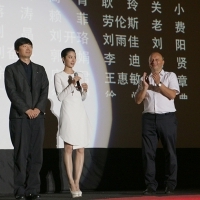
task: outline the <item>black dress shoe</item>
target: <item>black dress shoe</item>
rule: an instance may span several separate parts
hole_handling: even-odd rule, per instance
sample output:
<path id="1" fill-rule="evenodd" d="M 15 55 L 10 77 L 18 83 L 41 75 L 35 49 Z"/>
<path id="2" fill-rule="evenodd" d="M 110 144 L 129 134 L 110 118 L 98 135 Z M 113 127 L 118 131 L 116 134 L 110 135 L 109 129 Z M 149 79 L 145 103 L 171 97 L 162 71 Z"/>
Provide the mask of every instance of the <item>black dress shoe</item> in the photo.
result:
<path id="1" fill-rule="evenodd" d="M 166 186 L 165 190 L 165 194 L 173 194 L 174 192 L 174 190 L 168 186 Z"/>
<path id="2" fill-rule="evenodd" d="M 37 194 L 31 194 L 26 196 L 26 200 L 36 200 L 39 199 L 37 200 L 41 199 L 41 196 Z"/>
<path id="3" fill-rule="evenodd" d="M 25 199 L 25 196 L 23 195 L 17 195 L 14 197 L 18 200 L 23 199 Z"/>
<path id="4" fill-rule="evenodd" d="M 151 188 L 147 188 L 144 192 L 143 190 L 143 195 L 155 195 L 156 193 L 156 191 Z"/>
<path id="5" fill-rule="evenodd" d="M 39 195 L 33 195 L 32 199 L 34 200 L 37 199 L 41 199 L 41 196 Z"/>

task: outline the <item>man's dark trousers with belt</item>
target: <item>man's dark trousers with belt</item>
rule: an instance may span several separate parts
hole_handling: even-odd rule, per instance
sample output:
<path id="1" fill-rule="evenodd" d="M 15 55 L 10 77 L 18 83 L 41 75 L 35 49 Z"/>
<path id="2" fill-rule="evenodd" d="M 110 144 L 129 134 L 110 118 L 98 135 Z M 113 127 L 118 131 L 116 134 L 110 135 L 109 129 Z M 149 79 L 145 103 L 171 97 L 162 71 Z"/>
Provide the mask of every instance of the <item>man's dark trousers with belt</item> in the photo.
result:
<path id="1" fill-rule="evenodd" d="M 165 185 L 169 187 L 173 190 L 176 186 L 177 182 L 177 163 L 176 150 L 175 146 L 177 134 L 177 120 L 174 112 L 170 113 L 162 114 L 158 114 L 144 113 L 142 116 L 142 150 L 143 162 L 145 174 L 145 183 L 147 187 L 152 189 L 156 191 L 158 184 L 155 178 L 156 172 L 155 163 L 156 151 L 159 138 L 161 141 L 164 149 L 165 155 Z"/>

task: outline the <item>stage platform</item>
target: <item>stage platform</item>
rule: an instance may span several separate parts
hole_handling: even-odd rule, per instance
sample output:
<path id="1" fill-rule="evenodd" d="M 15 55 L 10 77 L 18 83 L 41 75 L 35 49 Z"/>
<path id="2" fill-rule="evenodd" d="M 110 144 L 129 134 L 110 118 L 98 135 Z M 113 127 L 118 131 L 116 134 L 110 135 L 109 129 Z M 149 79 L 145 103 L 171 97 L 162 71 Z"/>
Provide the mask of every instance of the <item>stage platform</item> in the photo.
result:
<path id="1" fill-rule="evenodd" d="M 117 200 L 121 199 L 126 200 L 134 199 L 132 200 L 174 200 L 191 200 L 196 199 L 200 200 L 200 178 L 199 161 L 200 149 L 177 149 L 178 165 L 178 184 L 174 195 L 169 197 L 164 194 L 164 162 L 163 149 L 157 149 L 156 166 L 157 171 L 156 178 L 158 182 L 158 191 L 157 195 L 150 198 L 142 195 L 142 192 L 145 188 L 142 166 L 141 149 L 85 149 L 85 159 L 82 176 L 81 175 L 80 187 L 83 192 L 83 197 L 77 199 L 88 200 L 102 199 Z M 71 199 L 69 191 L 69 186 L 62 158 L 63 158 L 63 149 L 44 149 L 44 160 L 40 175 L 41 175 L 41 195 L 43 200 L 48 200 Z M 14 199 L 13 193 L 14 189 L 13 173 L 14 169 L 13 160 L 13 150 L 0 150 L 0 200 L 9 200 Z"/>
<path id="2" fill-rule="evenodd" d="M 152 196 L 146 196 L 142 195 L 142 191 L 83 191 L 83 197 L 79 198 L 75 198 L 75 199 L 88 200 L 99 200 L 103 199 L 114 200 L 165 200 L 200 200 L 200 190 L 179 190 L 175 191 L 173 195 L 165 195 L 163 190 L 159 190 L 156 195 Z M 42 194 L 41 195 L 41 200 L 68 200 L 72 199 L 70 194 L 69 192 L 65 192 L 65 193 Z M 11 200 L 15 199 L 13 195 L 9 194 L 6 195 L 0 195 L 0 199 L 3 200 Z"/>

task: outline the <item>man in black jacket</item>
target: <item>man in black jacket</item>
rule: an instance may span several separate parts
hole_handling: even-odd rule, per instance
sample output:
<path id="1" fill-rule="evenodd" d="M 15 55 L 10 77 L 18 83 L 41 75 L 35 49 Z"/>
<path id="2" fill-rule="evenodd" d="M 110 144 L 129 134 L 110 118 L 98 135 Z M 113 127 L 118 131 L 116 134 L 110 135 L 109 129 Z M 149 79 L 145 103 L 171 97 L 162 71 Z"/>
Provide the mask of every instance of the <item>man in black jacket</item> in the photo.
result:
<path id="1" fill-rule="evenodd" d="M 47 103 L 49 82 L 44 67 L 34 63 L 30 59 L 32 52 L 32 42 L 27 38 L 22 37 L 16 40 L 14 45 L 16 53 L 19 57 L 18 61 L 6 67 L 5 72 L 5 86 L 8 97 L 10 99 L 11 103 L 9 119 L 9 124 L 11 140 L 14 147 L 14 191 L 16 199 L 40 199 L 39 193 L 40 189 L 40 178 L 39 174 L 42 164 L 43 156 L 42 151 L 44 136 L 44 119 L 46 103 Z"/>

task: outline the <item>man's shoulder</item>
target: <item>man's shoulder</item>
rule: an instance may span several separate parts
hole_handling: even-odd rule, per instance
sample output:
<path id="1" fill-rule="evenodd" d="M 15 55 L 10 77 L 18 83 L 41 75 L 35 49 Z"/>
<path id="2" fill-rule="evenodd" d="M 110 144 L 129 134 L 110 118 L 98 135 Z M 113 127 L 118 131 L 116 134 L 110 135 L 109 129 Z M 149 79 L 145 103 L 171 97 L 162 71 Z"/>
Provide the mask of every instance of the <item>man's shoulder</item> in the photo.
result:
<path id="1" fill-rule="evenodd" d="M 42 65 L 32 62 L 31 61 L 32 67 L 33 68 L 37 68 L 37 70 L 45 71 L 45 69 Z"/>
<path id="2" fill-rule="evenodd" d="M 35 68 L 35 66 L 39 67 L 44 68 L 42 65 L 35 63 L 31 61 L 32 66 L 34 66 Z"/>
<path id="3" fill-rule="evenodd" d="M 164 75 L 169 77 L 170 76 L 175 76 L 177 75 L 173 72 L 164 71 Z"/>
<path id="4" fill-rule="evenodd" d="M 7 69 L 13 68 L 17 65 L 19 64 L 19 60 L 15 62 L 6 66 Z"/>
<path id="5" fill-rule="evenodd" d="M 177 75 L 173 72 L 165 72 L 164 76 L 164 80 L 165 79 L 169 81 L 172 81 L 177 80 Z"/>

